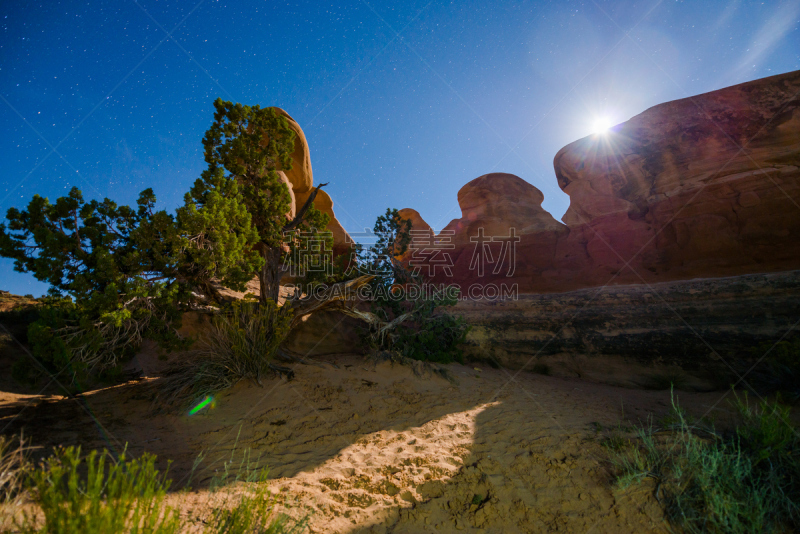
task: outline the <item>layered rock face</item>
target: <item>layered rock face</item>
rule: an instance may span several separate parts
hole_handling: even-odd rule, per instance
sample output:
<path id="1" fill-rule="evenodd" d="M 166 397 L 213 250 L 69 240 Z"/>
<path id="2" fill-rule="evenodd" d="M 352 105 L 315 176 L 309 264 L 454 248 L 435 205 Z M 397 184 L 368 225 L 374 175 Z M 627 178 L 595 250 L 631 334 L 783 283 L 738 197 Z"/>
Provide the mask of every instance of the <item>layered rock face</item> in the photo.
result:
<path id="1" fill-rule="evenodd" d="M 518 299 L 502 302 L 468 300 L 460 301 L 453 311 L 472 325 L 463 350 L 469 357 L 498 363 L 505 367 L 530 371 L 546 368 L 551 374 L 587 378 L 620 385 L 650 387 L 649 381 L 656 374 L 677 375 L 687 382 L 686 386 L 699 389 L 726 388 L 748 372 L 779 339 L 786 339 L 800 316 L 800 271 L 705 279 L 584 289 L 556 294 L 520 295 Z"/>
<path id="2" fill-rule="evenodd" d="M 521 293 L 559 292 L 608 284 L 653 283 L 684 279 L 782 271 L 800 268 L 800 140 L 800 72 L 792 72 L 656 106 L 603 134 L 592 135 L 566 146 L 555 155 L 554 166 L 559 185 L 571 198 L 562 226 L 541 208 L 542 192 L 514 175 L 498 173 L 482 176 L 465 185 L 457 195 L 463 216 L 451 222 L 433 241 L 427 252 L 415 250 L 416 263 L 437 282 L 460 284 L 463 291 L 473 284 L 517 284 Z M 443 259 L 446 253 L 452 261 L 451 275 L 431 258 Z"/>

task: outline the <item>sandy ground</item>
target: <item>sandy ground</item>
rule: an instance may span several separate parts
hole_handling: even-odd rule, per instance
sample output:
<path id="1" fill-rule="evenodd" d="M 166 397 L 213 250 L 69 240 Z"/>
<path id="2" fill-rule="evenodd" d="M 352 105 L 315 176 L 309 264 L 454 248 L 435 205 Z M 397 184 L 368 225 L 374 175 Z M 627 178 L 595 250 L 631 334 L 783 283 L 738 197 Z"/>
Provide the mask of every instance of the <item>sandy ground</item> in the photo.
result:
<path id="1" fill-rule="evenodd" d="M 194 460 L 203 450 L 207 462 L 195 480 L 194 499 L 203 499 L 204 486 L 222 461 L 249 449 L 270 467 L 271 487 L 282 509 L 294 517 L 309 517 L 311 532 L 602 532 L 666 531 L 660 508 L 647 484 L 622 492 L 613 489 L 608 456 L 600 442 L 614 428 L 668 413 L 670 392 L 632 390 L 578 380 L 455 364 L 447 366 L 452 381 L 436 375 L 418 376 L 407 366 L 342 356 L 321 366 L 299 365 L 293 381 L 275 378 L 264 381 L 263 388 L 246 380 L 216 398 L 215 405 L 193 416 L 153 412 L 149 388 L 158 382 L 146 380 L 97 391 L 73 399 L 5 393 L 0 395 L 0 427 L 5 435 L 23 430 L 37 445 L 81 444 L 85 447 L 120 449 L 126 445 L 134 456 L 146 450 L 173 462 L 170 471 L 176 488 L 185 485 Z M 721 393 L 680 393 L 680 404 L 696 415 L 703 415 L 722 397 Z M 730 412 L 724 400 L 714 412 L 718 418 Z"/>

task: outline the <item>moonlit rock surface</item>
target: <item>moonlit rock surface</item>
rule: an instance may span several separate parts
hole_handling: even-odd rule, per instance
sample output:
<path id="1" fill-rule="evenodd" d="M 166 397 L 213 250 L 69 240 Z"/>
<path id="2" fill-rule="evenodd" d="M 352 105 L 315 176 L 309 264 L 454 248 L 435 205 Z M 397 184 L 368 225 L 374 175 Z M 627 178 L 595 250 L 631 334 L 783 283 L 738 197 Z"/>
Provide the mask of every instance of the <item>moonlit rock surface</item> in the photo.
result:
<path id="1" fill-rule="evenodd" d="M 717 276 L 786 270 L 800 267 L 800 148 L 800 72 L 791 72 L 656 106 L 603 135 L 591 135 L 562 148 L 555 157 L 554 164 L 559 185 L 570 197 L 570 206 L 563 219 L 573 231 L 570 237 L 585 247 L 588 265 L 600 275 L 586 280 L 591 283 L 604 283 L 603 277 L 630 260 L 635 273 L 628 269 L 619 277 L 630 282 Z"/>
<path id="2" fill-rule="evenodd" d="M 800 123 L 800 72 L 792 72 L 658 105 L 603 134 L 594 134 L 563 147 L 553 159 L 558 184 L 571 200 L 562 225 L 541 208 L 542 192 L 516 176 L 498 173 L 482 176 L 465 185 L 457 194 L 463 217 L 452 221 L 444 230 L 452 232 L 452 277 L 437 268 L 433 281 L 458 284 L 464 289 L 472 284 L 518 284 L 519 292 L 546 293 L 607 285 L 652 283 L 697 278 L 709 278 L 800 269 Z M 515 249 L 514 268 L 487 266 L 480 276 L 475 267 L 478 228 L 487 236 L 507 236 L 513 227 L 519 239 Z M 500 245 L 493 242 L 493 261 L 499 260 Z"/>
<path id="3" fill-rule="evenodd" d="M 313 176 L 310 158 L 310 153 L 307 141 L 303 131 L 299 125 L 287 112 L 280 108 L 275 107 L 274 109 L 288 120 L 290 128 L 294 131 L 296 135 L 293 154 L 292 155 L 292 169 L 285 172 L 292 184 L 295 194 L 304 193 L 309 191 L 313 185 Z"/>
<path id="4" fill-rule="evenodd" d="M 288 120 L 290 126 L 296 135 L 294 149 L 292 156 L 292 169 L 280 172 L 284 181 L 290 183 L 290 193 L 292 197 L 292 217 L 304 204 L 311 192 L 313 185 L 313 176 L 310 158 L 310 150 L 304 132 L 296 121 L 283 109 L 275 107 L 274 109 Z M 320 190 L 315 198 L 314 204 L 317 209 L 329 215 L 330 219 L 326 229 L 333 233 L 334 243 L 334 255 L 345 254 L 349 249 L 352 241 L 340 222 L 336 219 L 333 209 L 333 201 L 325 190 Z"/>

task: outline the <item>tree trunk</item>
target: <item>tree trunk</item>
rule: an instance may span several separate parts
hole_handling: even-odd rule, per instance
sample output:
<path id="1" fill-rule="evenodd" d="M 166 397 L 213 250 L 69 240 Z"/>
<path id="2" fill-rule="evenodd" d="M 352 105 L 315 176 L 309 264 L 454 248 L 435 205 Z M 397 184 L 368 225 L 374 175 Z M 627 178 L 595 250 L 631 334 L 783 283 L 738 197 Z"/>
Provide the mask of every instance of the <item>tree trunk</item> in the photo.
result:
<path id="1" fill-rule="evenodd" d="M 263 303 L 270 299 L 277 303 L 279 298 L 280 282 L 282 273 L 281 256 L 281 249 L 265 247 L 261 254 L 264 260 L 264 264 L 259 274 L 260 290 L 260 301 Z"/>

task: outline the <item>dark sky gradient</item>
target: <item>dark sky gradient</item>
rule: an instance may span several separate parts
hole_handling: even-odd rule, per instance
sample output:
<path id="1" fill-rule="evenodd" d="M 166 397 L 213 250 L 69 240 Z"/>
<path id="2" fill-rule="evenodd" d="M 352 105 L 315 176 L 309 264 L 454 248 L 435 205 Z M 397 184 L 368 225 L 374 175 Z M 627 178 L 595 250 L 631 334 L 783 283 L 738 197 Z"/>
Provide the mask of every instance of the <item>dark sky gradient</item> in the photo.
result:
<path id="1" fill-rule="evenodd" d="M 437 231 L 460 214 L 455 195 L 463 184 L 484 173 L 502 171 L 519 175 L 543 191 L 545 208 L 560 219 L 570 201 L 557 187 L 551 161 L 560 147 L 589 134 L 598 115 L 620 123 L 656 104 L 779 73 L 800 69 L 800 1 L 636 1 L 468 2 L 343 0 L 332 5 L 319 2 L 118 1 L 110 2 L 4 2 L 0 8 L 0 158 L 0 215 L 13 206 L 24 207 L 35 192 L 54 199 L 77 185 L 87 198 L 109 197 L 121 203 L 134 203 L 139 191 L 153 186 L 162 207 L 174 209 L 204 166 L 200 140 L 212 120 L 213 100 L 219 97 L 244 103 L 282 106 L 300 123 L 310 143 L 315 182 L 328 181 L 338 220 L 351 232 L 363 231 L 388 207 L 415 207 Z M 47 288 L 30 276 L 14 273 L 10 260 L 0 260 L 0 288 L 40 296 Z"/>

